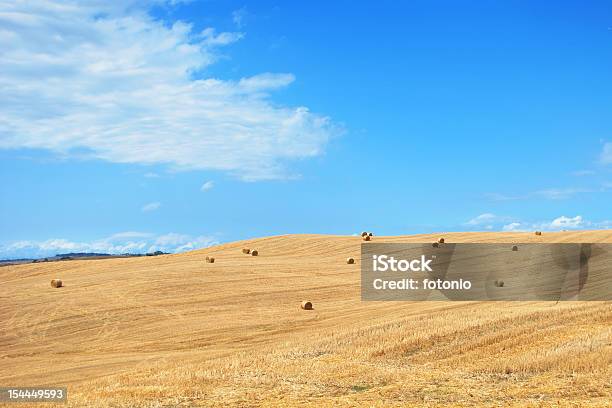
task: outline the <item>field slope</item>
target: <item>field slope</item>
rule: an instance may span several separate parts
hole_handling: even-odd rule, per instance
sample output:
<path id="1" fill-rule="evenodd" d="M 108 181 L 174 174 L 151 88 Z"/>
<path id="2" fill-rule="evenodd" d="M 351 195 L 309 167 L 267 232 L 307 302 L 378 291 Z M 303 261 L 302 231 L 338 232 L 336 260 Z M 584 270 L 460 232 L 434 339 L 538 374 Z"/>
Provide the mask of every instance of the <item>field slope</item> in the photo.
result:
<path id="1" fill-rule="evenodd" d="M 289 235 L 248 240 L 177 255 L 137 258 L 55 262 L 0 267 L 0 386 L 68 385 L 70 406 L 116 407 L 231 406 L 360 406 L 610 406 L 612 397 L 612 302 L 360 302 L 360 237 L 309 235 Z M 526 233 L 462 233 L 374 238 L 376 242 L 430 242 L 442 235 L 449 242 L 612 242 L 612 231 L 551 232 L 539 237 Z M 298 304 L 304 299 L 313 301 L 314 311 L 301 311 Z M 66 287 L 52 290 L 49 280 L 61 277 Z M 243 246 L 260 250 L 255 258 L 241 253 Z M 356 265 L 346 265 L 348 255 L 357 258 Z M 217 258 L 214 264 L 205 263 L 206 255 Z"/>

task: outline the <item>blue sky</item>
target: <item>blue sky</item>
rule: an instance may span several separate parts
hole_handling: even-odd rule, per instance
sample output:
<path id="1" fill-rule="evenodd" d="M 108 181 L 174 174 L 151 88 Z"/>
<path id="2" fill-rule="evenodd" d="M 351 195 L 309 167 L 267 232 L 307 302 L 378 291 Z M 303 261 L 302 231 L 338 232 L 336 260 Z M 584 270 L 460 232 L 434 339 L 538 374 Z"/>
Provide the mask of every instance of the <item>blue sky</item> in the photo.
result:
<path id="1" fill-rule="evenodd" d="M 612 9 L 607 1 L 571 2 L 470 2 L 456 1 L 279 3 L 262 1 L 144 2 L 36 2 L 0 4 L 0 25 L 0 258 L 47 255 L 69 251 L 140 252 L 158 249 L 175 252 L 244 238 L 289 233 L 353 234 L 365 229 L 388 235 L 460 230 L 602 229 L 612 227 Z"/>

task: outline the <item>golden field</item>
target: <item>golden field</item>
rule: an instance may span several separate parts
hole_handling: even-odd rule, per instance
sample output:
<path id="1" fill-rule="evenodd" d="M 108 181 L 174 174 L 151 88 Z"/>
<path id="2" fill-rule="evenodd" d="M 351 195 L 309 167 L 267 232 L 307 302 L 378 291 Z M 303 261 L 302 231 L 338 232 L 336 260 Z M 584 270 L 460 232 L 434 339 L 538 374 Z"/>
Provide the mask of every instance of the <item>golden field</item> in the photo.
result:
<path id="1" fill-rule="evenodd" d="M 322 406 L 583 407 L 612 406 L 612 302 L 361 302 L 360 297 L 360 237 L 309 235 L 288 235 L 237 242 L 182 254 L 150 257 L 26 264 L 0 268 L 0 386 L 68 386 L 68 407 Z M 449 242 L 612 242 L 612 230 L 550 233 L 454 233 L 392 237 L 374 237 L 374 242 L 430 242 L 442 236 Z M 62 278 L 66 287 L 55 289 L 49 287 L 51 278 Z M 302 299 L 313 301 L 313 311 L 299 310 Z M 243 246 L 259 250 L 256 258 L 241 253 Z M 352 266 L 345 263 L 349 255 L 358 261 Z M 205 256 L 215 256 L 215 263 L 205 263 Z"/>

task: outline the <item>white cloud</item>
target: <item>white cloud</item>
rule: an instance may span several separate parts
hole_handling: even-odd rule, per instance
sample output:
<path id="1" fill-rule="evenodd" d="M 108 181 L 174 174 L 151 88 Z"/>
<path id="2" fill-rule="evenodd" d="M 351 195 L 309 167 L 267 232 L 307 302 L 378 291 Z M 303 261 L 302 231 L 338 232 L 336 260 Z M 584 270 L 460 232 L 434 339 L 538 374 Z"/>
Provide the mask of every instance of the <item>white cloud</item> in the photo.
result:
<path id="1" fill-rule="evenodd" d="M 573 229 L 584 229 L 589 227 L 598 228 L 603 226 L 598 223 L 592 223 L 585 220 L 582 216 L 578 215 L 574 217 L 561 216 L 556 218 L 551 221 L 543 221 L 534 223 L 522 222 L 515 222 L 502 226 L 502 231 L 532 231 L 536 230 L 551 231 L 557 231 Z"/>
<path id="2" fill-rule="evenodd" d="M 161 203 L 159 202 L 152 202 L 143 206 L 141 210 L 144 212 L 150 212 L 158 210 L 161 206 Z"/>
<path id="3" fill-rule="evenodd" d="M 562 188 L 560 189 L 556 188 L 552 188 L 534 192 L 532 195 L 542 197 L 548 199 L 554 200 L 567 199 L 572 197 L 577 194 L 583 193 L 587 193 L 596 192 L 595 190 L 579 188 Z"/>
<path id="4" fill-rule="evenodd" d="M 207 181 L 200 187 L 201 191 L 205 192 L 213 188 L 214 186 L 214 182 L 212 181 Z"/>
<path id="5" fill-rule="evenodd" d="M 293 176 L 287 169 L 288 162 L 321 154 L 330 138 L 342 131 L 329 118 L 311 113 L 307 107 L 289 107 L 276 104 L 270 100 L 270 92 L 289 85 L 294 79 L 292 74 L 265 73 L 237 80 L 227 80 L 201 76 L 218 59 L 217 48 L 242 39 L 243 33 L 217 33 L 211 28 L 193 34 L 191 25 L 181 21 L 170 24 L 150 17 L 144 2 L 82 2 L 68 0 L 54 3 L 43 1 L 15 2 L 0 0 L 0 105 L 0 149 L 27 148 L 45 149 L 62 156 L 100 159 L 117 163 L 162 164 L 177 170 L 214 170 L 226 172 L 246 180 L 285 178 Z"/>
<path id="6" fill-rule="evenodd" d="M 147 178 L 159 178 L 159 175 L 156 173 L 152 172 L 148 172 L 144 174 L 144 177 Z"/>
<path id="7" fill-rule="evenodd" d="M 201 40 L 201 44 L 204 46 L 211 47 L 228 45 L 241 39 L 245 35 L 242 33 L 228 32 L 224 32 L 217 34 L 214 28 L 209 27 L 203 30 L 200 35 Z"/>
<path id="8" fill-rule="evenodd" d="M 612 142 L 606 142 L 603 147 L 603 150 L 601 154 L 600 159 L 603 164 L 612 164 Z"/>
<path id="9" fill-rule="evenodd" d="M 188 235 L 173 233 L 159 236 L 149 247 L 148 251 L 153 252 L 159 250 L 166 252 L 183 252 L 218 244 L 213 238 L 205 236 L 201 236 L 193 238 Z"/>
<path id="10" fill-rule="evenodd" d="M 476 226 L 491 230 L 498 230 L 510 232 L 532 231 L 536 230 L 553 231 L 576 229 L 586 229 L 590 228 L 597 229 L 607 229 L 612 225 L 611 221 L 606 221 L 592 222 L 585 219 L 580 215 L 572 217 L 562 216 L 556 218 L 551 221 L 528 222 L 505 216 L 500 216 L 488 213 L 485 213 L 467 222 L 465 225 L 476 227 Z"/>
<path id="11" fill-rule="evenodd" d="M 464 225 L 474 228 L 476 227 L 481 228 L 488 230 L 492 230 L 499 226 L 502 223 L 510 221 L 512 219 L 509 217 L 496 215 L 491 213 L 483 213 L 473 218 L 465 223 Z"/>
<path id="12" fill-rule="evenodd" d="M 550 223 L 549 228 L 552 229 L 576 229 L 584 227 L 589 224 L 584 221 L 582 216 L 578 215 L 572 218 L 570 218 L 565 216 L 561 216 L 555 219 Z"/>
<path id="13" fill-rule="evenodd" d="M 522 223 L 517 222 L 513 222 L 508 224 L 507 224 L 502 227 L 502 230 L 505 231 L 511 232 L 522 231 L 526 230 Z"/>
<path id="14" fill-rule="evenodd" d="M 578 215 L 573 217 L 561 216 L 556 218 L 551 221 L 543 221 L 534 223 L 520 222 L 514 222 L 503 226 L 502 231 L 532 231 L 537 230 L 550 231 L 573 230 L 593 228 L 594 229 L 607 229 L 610 225 L 610 221 L 593 222 L 585 220 L 582 216 Z"/>
<path id="15" fill-rule="evenodd" d="M 294 81 L 295 77 L 291 74 L 275 74 L 266 73 L 246 78 L 242 78 L 238 83 L 239 87 L 246 92 L 259 92 L 267 90 L 277 89 L 285 87 Z"/>
<path id="16" fill-rule="evenodd" d="M 606 220 L 596 224 L 596 228 L 604 229 L 608 229 L 612 228 L 612 220 Z"/>
<path id="17" fill-rule="evenodd" d="M 103 239 L 87 242 L 75 242 L 64 239 L 51 239 L 44 241 L 19 241 L 4 245 L 0 245 L 0 258 L 40 257 L 53 256 L 59 253 L 65 253 L 74 252 L 120 254 L 127 253 L 141 253 L 158 251 L 177 253 L 219 244 L 215 238 L 208 236 L 193 236 L 182 234 L 172 233 L 161 235 L 137 232 L 122 232 Z"/>

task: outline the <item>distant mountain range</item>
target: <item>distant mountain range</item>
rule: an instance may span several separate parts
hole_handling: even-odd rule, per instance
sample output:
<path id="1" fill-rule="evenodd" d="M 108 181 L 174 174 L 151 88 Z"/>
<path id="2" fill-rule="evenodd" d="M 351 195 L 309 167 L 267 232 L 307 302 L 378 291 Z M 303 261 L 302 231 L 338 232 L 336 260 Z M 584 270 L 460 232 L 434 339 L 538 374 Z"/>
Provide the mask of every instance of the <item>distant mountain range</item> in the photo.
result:
<path id="1" fill-rule="evenodd" d="M 129 253 L 121 254 L 93 253 L 86 253 L 82 252 L 76 253 L 69 253 L 57 254 L 51 257 L 37 258 L 4 259 L 0 261 L 0 266 L 29 263 L 67 261 L 77 259 L 81 260 L 86 259 L 124 258 L 127 257 L 155 256 L 169 254 L 161 251 L 152 252 L 143 254 L 133 254 Z"/>

